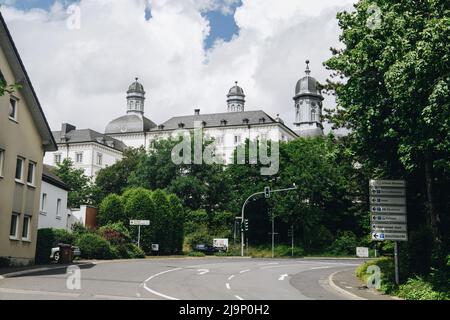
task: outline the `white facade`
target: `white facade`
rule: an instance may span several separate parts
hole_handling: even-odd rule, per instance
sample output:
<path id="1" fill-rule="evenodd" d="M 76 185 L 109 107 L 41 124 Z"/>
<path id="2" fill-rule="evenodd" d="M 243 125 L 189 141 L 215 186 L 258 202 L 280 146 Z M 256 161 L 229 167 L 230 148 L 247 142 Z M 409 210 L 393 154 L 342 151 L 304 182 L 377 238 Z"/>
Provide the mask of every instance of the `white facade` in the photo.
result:
<path id="1" fill-rule="evenodd" d="M 106 167 L 114 164 L 118 161 L 122 159 L 122 152 L 120 151 L 95 142 L 87 142 L 89 143 L 73 144 L 58 144 L 58 151 L 45 153 L 44 163 L 50 165 L 55 166 L 67 158 L 71 159 L 75 168 L 84 170 L 86 176 L 95 178 L 99 170 Z"/>
<path id="2" fill-rule="evenodd" d="M 38 229 L 50 228 L 59 229 L 64 229 L 70 232 L 70 226 L 69 221 L 70 215 L 70 211 L 67 206 L 68 198 L 68 191 L 45 181 L 42 181 L 41 190 L 40 211 L 38 223 Z"/>

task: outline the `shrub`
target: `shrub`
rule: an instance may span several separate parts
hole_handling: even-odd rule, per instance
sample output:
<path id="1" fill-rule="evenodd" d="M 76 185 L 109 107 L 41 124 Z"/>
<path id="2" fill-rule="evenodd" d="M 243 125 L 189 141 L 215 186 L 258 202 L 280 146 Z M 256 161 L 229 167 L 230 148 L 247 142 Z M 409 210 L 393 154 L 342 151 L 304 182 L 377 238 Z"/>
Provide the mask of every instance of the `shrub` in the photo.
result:
<path id="1" fill-rule="evenodd" d="M 0 257 L 0 268 L 5 268 L 10 266 L 10 262 L 8 258 L 4 257 Z"/>
<path id="2" fill-rule="evenodd" d="M 116 222 L 121 221 L 123 222 L 127 220 L 124 212 L 123 203 L 121 197 L 115 194 L 110 194 L 102 201 L 99 208 L 99 212 L 98 219 L 99 225 L 104 225 Z"/>
<path id="3" fill-rule="evenodd" d="M 102 227 L 98 230 L 98 232 L 101 236 L 107 240 L 113 245 L 121 245 L 127 243 L 131 241 L 131 237 L 129 232 L 122 222 L 118 222 L 116 223 L 108 224 Z"/>
<path id="4" fill-rule="evenodd" d="M 59 243 L 70 244 L 70 245 L 74 244 L 75 240 L 75 235 L 70 233 L 67 231 L 63 229 L 52 229 L 53 231 L 54 237 L 54 241 L 55 243 Z"/>
<path id="5" fill-rule="evenodd" d="M 213 241 L 213 237 L 210 235 L 206 229 L 202 229 L 198 231 L 189 235 L 188 240 L 187 238 L 188 243 L 192 250 L 195 246 L 199 244 L 203 244 L 212 245 Z"/>
<path id="6" fill-rule="evenodd" d="M 205 257 L 205 254 L 202 252 L 198 252 L 192 251 L 194 252 L 190 252 L 188 255 L 188 256 L 195 257 Z"/>
<path id="7" fill-rule="evenodd" d="M 117 252 L 111 246 L 109 242 L 98 235 L 93 233 L 86 233 L 77 238 L 76 245 L 80 247 L 82 257 L 88 259 L 109 259 L 117 257 Z"/>
<path id="8" fill-rule="evenodd" d="M 50 228 L 45 228 L 47 229 L 42 229 L 38 230 L 37 235 L 37 240 L 35 260 L 35 264 L 46 264 L 50 263 L 51 250 L 53 246 L 55 241 L 55 237 L 54 230 Z"/>
<path id="9" fill-rule="evenodd" d="M 408 280 L 405 284 L 400 286 L 398 293 L 398 296 L 403 298 L 407 300 L 449 300 L 450 296 L 449 293 L 435 291 L 432 284 L 420 277 L 416 277 Z"/>
<path id="10" fill-rule="evenodd" d="M 381 287 L 380 291 L 385 292 L 383 293 L 388 293 L 392 292 L 395 286 L 395 271 L 394 262 L 392 258 L 384 257 L 379 259 L 368 262 L 360 266 L 356 270 L 356 274 L 365 284 L 371 275 L 371 274 L 366 272 L 369 266 L 375 265 L 379 267 L 381 272 Z"/>
<path id="11" fill-rule="evenodd" d="M 341 255 L 353 255 L 358 244 L 358 241 L 356 236 L 353 232 L 349 231 L 346 231 L 342 232 L 338 232 L 338 234 L 337 238 L 330 247 L 329 249 L 332 254 Z"/>

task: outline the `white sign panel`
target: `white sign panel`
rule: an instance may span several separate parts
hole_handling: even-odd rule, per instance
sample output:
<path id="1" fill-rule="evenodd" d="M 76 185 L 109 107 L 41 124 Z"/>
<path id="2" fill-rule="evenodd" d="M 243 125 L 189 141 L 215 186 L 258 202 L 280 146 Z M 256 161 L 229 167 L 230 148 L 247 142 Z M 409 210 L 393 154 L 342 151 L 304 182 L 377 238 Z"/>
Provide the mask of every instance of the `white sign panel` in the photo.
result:
<path id="1" fill-rule="evenodd" d="M 408 238 L 406 233 L 390 233 L 376 232 L 372 232 L 372 240 L 379 241 L 384 241 L 388 240 L 397 241 L 407 241 Z"/>
<path id="2" fill-rule="evenodd" d="M 404 206 L 390 206 L 382 205 L 384 206 L 376 205 L 371 205 L 371 212 L 376 213 L 381 213 L 400 214 L 406 214 L 406 207 Z"/>
<path id="3" fill-rule="evenodd" d="M 404 180 L 371 180 L 370 182 L 370 186 L 387 187 L 394 187 L 405 188 L 406 186 L 406 181 Z"/>
<path id="4" fill-rule="evenodd" d="M 152 244 L 152 251 L 159 251 L 159 244 Z"/>
<path id="5" fill-rule="evenodd" d="M 374 215 L 371 217 L 371 221 L 374 222 L 396 222 L 405 223 L 407 222 L 406 215 Z"/>
<path id="6" fill-rule="evenodd" d="M 216 248 L 220 248 L 226 250 L 228 249 L 229 241 L 228 239 L 213 239 L 213 246 Z"/>
<path id="7" fill-rule="evenodd" d="M 369 248 L 365 247 L 357 247 L 356 249 L 356 253 L 357 257 L 364 258 L 368 258 L 369 256 Z"/>
<path id="8" fill-rule="evenodd" d="M 374 204 L 379 205 L 401 205 L 405 206 L 406 204 L 406 199 L 403 197 L 396 198 L 392 197 L 372 197 L 374 196 L 370 197 L 370 202 L 373 206 Z"/>
<path id="9" fill-rule="evenodd" d="M 387 232 L 392 231 L 396 231 L 407 232 L 407 228 L 406 224 L 373 224 L 372 226 L 372 230 L 375 231 L 381 232 L 383 231 Z"/>
<path id="10" fill-rule="evenodd" d="M 148 220 L 130 220 L 130 225 L 133 226 L 148 226 L 150 225 L 150 221 Z"/>
<path id="11" fill-rule="evenodd" d="M 406 194 L 405 189 L 391 188 L 372 187 L 370 191 L 371 195 L 374 196 L 374 195 L 379 196 L 403 196 L 403 198 Z"/>

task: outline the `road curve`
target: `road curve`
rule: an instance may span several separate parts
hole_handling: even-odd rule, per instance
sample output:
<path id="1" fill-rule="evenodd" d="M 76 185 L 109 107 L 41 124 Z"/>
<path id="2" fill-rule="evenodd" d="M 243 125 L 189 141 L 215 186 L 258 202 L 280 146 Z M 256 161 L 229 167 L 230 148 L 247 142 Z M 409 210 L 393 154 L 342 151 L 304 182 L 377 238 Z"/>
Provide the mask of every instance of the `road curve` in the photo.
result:
<path id="1" fill-rule="evenodd" d="M 177 258 L 179 259 L 159 259 L 107 262 L 81 267 L 81 290 L 70 290 L 67 286 L 68 276 L 64 270 L 55 270 L 31 274 L 25 276 L 0 280 L 0 300 L 23 299 L 35 299 L 66 300 L 79 299 L 85 300 L 98 299 L 151 299 L 174 300 L 337 300 L 350 298 L 329 287 L 328 278 L 334 272 L 347 269 L 353 269 L 362 262 L 357 260 L 265 259 L 215 258 L 190 259 Z"/>

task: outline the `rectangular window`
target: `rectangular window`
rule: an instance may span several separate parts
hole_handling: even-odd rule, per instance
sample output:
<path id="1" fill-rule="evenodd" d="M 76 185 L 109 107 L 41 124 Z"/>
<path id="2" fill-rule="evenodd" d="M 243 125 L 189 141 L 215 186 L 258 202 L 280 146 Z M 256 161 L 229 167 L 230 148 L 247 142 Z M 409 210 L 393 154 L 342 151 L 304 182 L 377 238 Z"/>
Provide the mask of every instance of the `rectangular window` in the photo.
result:
<path id="1" fill-rule="evenodd" d="M 61 154 L 55 154 L 54 157 L 54 164 L 56 165 L 61 163 Z"/>
<path id="2" fill-rule="evenodd" d="M 22 240 L 26 240 L 29 241 L 30 239 L 30 229 L 31 217 L 29 216 L 25 216 L 24 218 L 22 232 Z"/>
<path id="3" fill-rule="evenodd" d="M 47 194 L 45 193 L 42 194 L 41 205 L 41 213 L 46 213 L 47 199 Z"/>
<path id="4" fill-rule="evenodd" d="M 103 155 L 101 153 L 97 153 L 97 165 L 100 165 L 100 167 L 103 163 Z"/>
<path id="5" fill-rule="evenodd" d="M 35 175 L 36 163 L 29 161 L 28 168 L 27 183 L 30 185 L 35 186 Z"/>
<path id="6" fill-rule="evenodd" d="M 241 136 L 236 135 L 234 140 L 235 142 L 235 144 L 237 144 L 241 142 Z"/>
<path id="7" fill-rule="evenodd" d="M 17 107 L 18 103 L 16 99 L 12 97 L 10 99 L 9 116 L 9 118 L 12 120 L 17 121 Z"/>
<path id="8" fill-rule="evenodd" d="M 15 178 L 17 182 L 23 182 L 23 178 L 24 164 L 24 159 L 19 157 L 18 159 L 17 157 L 16 167 Z"/>
<path id="9" fill-rule="evenodd" d="M 61 217 L 60 212 L 61 214 L 61 205 L 62 201 L 61 199 L 57 199 L 56 215 L 56 217 L 57 219 Z"/>
<path id="10" fill-rule="evenodd" d="M 4 176 L 3 175 L 4 169 L 4 163 L 5 151 L 1 149 L 0 150 L 0 177 Z"/>
<path id="11" fill-rule="evenodd" d="M 79 152 L 81 153 L 76 153 L 76 163 L 82 163 L 83 161 L 83 153 Z"/>
<path id="12" fill-rule="evenodd" d="M 18 228 L 19 214 L 15 213 L 13 213 L 11 218 L 10 233 L 10 238 L 15 239 L 17 239 Z"/>

